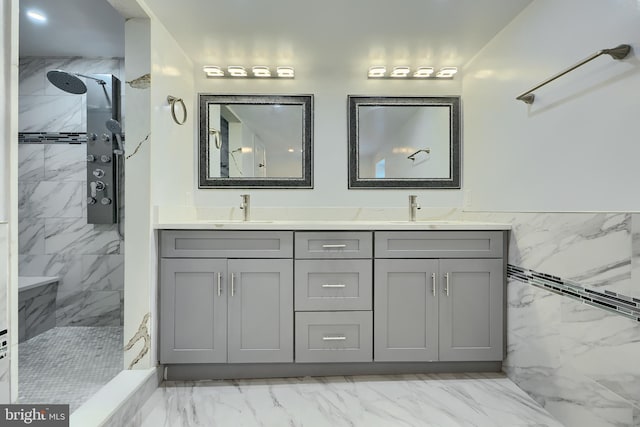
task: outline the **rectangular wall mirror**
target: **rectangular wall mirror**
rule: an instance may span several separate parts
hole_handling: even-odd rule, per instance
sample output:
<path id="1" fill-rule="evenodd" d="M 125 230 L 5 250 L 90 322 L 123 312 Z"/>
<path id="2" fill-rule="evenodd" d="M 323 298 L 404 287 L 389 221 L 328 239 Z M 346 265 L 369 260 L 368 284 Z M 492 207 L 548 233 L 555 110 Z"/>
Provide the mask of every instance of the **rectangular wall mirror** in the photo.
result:
<path id="1" fill-rule="evenodd" d="M 199 188 L 313 188 L 312 174 L 313 134 L 312 126 L 313 108 L 313 95 L 227 95 L 199 94 Z"/>
<path id="2" fill-rule="evenodd" d="M 386 97 L 348 96 L 349 149 L 349 188 L 405 188 L 456 189 L 460 187 L 460 97 Z"/>

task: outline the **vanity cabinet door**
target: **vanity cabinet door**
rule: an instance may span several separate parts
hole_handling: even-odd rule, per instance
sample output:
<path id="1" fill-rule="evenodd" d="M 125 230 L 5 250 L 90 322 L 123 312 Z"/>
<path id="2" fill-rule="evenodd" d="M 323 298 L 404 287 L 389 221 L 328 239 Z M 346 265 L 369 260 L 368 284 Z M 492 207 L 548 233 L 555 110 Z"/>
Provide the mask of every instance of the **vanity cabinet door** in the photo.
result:
<path id="1" fill-rule="evenodd" d="M 227 359 L 227 301 L 223 282 L 226 278 L 227 260 L 201 259 L 161 259 L 160 293 L 160 363 L 224 363 Z"/>
<path id="2" fill-rule="evenodd" d="M 439 261 L 426 259 L 405 260 L 397 259 L 379 259 L 375 261 L 374 284 L 374 361 L 438 361 L 438 299 L 436 285 Z"/>
<path id="3" fill-rule="evenodd" d="M 440 278 L 441 282 L 439 316 L 440 333 L 439 338 L 439 355 L 441 361 L 495 361 L 503 359 L 503 313 L 504 309 L 503 294 L 503 259 L 448 259 L 440 261 Z"/>
<path id="4" fill-rule="evenodd" d="M 228 263 L 229 288 L 228 297 L 228 362 L 233 363 L 260 363 L 293 362 L 293 261 L 289 259 L 230 259 Z"/>

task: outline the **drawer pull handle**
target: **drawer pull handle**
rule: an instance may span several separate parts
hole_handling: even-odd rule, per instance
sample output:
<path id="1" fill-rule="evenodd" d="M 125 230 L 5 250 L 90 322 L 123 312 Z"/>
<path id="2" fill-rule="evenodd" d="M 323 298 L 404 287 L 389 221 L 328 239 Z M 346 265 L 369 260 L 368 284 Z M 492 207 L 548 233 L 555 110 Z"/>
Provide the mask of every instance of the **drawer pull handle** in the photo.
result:
<path id="1" fill-rule="evenodd" d="M 445 290 L 446 296 L 449 296 L 449 273 L 446 273 L 445 276 Z"/>
<path id="2" fill-rule="evenodd" d="M 218 273 L 217 276 L 217 295 L 220 296 L 221 296 L 221 273 Z"/>
<path id="3" fill-rule="evenodd" d="M 432 293 L 435 298 L 436 295 L 436 273 L 432 273 Z"/>
<path id="4" fill-rule="evenodd" d="M 325 336 L 321 339 L 323 339 L 323 341 L 342 341 L 346 340 L 346 336 Z"/>
<path id="5" fill-rule="evenodd" d="M 235 275 L 233 272 L 231 275 L 231 296 L 233 297 L 235 294 Z"/>
<path id="6" fill-rule="evenodd" d="M 324 284 L 323 283 L 322 288 L 344 288 L 347 286 L 344 284 Z"/>
<path id="7" fill-rule="evenodd" d="M 323 243 L 322 248 L 326 249 L 339 248 L 346 248 L 347 245 L 345 244 L 324 244 Z"/>

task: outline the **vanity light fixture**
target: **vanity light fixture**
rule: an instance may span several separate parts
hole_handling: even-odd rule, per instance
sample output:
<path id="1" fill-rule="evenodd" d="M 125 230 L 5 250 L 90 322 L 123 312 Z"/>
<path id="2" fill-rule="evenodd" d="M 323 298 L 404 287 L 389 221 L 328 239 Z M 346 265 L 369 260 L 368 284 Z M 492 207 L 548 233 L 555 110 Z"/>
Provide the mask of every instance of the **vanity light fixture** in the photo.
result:
<path id="1" fill-rule="evenodd" d="M 207 75 L 209 77 L 222 77 L 224 76 L 224 72 L 220 67 L 216 66 L 205 66 L 204 65 L 203 70 Z"/>
<path id="2" fill-rule="evenodd" d="M 369 68 L 368 77 L 371 78 L 382 78 L 385 76 L 386 72 L 386 67 L 382 66 L 374 66 Z"/>
<path id="3" fill-rule="evenodd" d="M 410 68 L 405 66 L 396 66 L 398 67 L 394 67 L 393 71 L 390 73 L 390 77 L 397 78 L 404 78 L 408 76 L 410 72 Z"/>
<path id="4" fill-rule="evenodd" d="M 415 72 L 411 73 L 411 68 L 407 66 L 396 66 L 387 76 L 387 71 L 385 66 L 373 66 L 369 68 L 368 74 L 368 78 L 373 79 L 396 79 L 400 80 L 405 79 L 452 79 L 457 72 L 457 67 L 443 67 L 434 75 L 434 67 L 418 67 Z"/>
<path id="5" fill-rule="evenodd" d="M 433 67 L 418 67 L 416 71 L 414 72 L 413 77 L 416 78 L 426 78 L 430 77 L 433 73 L 434 71 Z"/>
<path id="6" fill-rule="evenodd" d="M 253 75 L 256 77 L 271 77 L 271 73 L 268 67 L 264 66 L 254 66 L 252 69 Z"/>
<path id="7" fill-rule="evenodd" d="M 274 68 L 262 65 L 258 66 L 247 67 L 235 65 L 233 66 L 227 66 L 226 73 L 222 67 L 213 65 L 205 65 L 202 69 L 208 78 L 282 78 L 294 78 L 295 75 L 294 68 L 289 66 L 279 66 L 275 68 L 275 74 L 271 72 Z"/>
<path id="8" fill-rule="evenodd" d="M 244 67 L 240 66 L 229 66 L 227 70 L 230 76 L 235 77 L 247 77 L 247 72 Z"/>
<path id="9" fill-rule="evenodd" d="M 277 70 L 277 76 L 281 78 L 294 78 L 295 74 L 294 69 L 295 68 L 287 66 L 283 66 L 281 67 L 277 67 L 276 72 Z"/>
<path id="10" fill-rule="evenodd" d="M 457 68 L 455 67 L 443 67 L 436 73 L 436 77 L 439 78 L 452 78 L 454 74 L 458 73 L 457 72 Z"/>

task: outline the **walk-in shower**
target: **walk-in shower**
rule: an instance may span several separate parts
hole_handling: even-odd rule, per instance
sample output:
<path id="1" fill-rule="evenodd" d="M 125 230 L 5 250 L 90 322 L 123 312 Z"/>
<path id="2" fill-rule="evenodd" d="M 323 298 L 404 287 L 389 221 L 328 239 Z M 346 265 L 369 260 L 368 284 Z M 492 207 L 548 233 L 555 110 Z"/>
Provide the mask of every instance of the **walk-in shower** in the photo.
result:
<path id="1" fill-rule="evenodd" d="M 97 74 L 92 76 L 60 70 L 52 70 L 47 72 L 47 78 L 56 87 L 68 93 L 75 94 L 86 94 L 87 120 L 87 224 L 111 224 L 119 222 L 118 207 L 120 200 L 119 187 L 118 183 L 119 171 L 123 164 L 118 157 L 124 153 L 121 140 L 120 111 L 120 80 L 109 74 Z M 79 77 L 93 80 L 95 84 L 85 84 Z"/>

